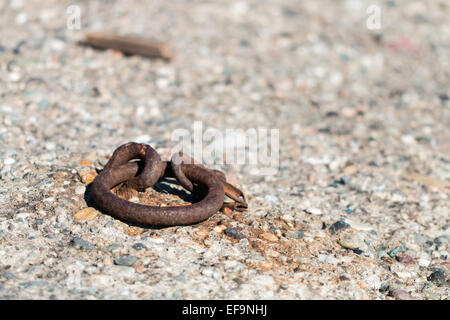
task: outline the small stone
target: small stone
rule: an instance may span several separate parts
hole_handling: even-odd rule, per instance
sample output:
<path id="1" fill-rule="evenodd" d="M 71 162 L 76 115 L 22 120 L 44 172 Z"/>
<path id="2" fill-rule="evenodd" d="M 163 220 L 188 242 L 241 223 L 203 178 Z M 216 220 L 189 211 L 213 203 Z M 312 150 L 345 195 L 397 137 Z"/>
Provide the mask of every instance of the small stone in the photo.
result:
<path id="1" fill-rule="evenodd" d="M 220 225 L 213 228 L 215 229 L 213 229 L 215 232 L 220 234 L 221 233 L 227 228 L 225 225 Z"/>
<path id="2" fill-rule="evenodd" d="M 269 261 L 265 261 L 264 263 L 260 264 L 259 263 L 259 268 L 261 268 L 263 270 L 268 271 L 272 269 L 273 267 L 273 263 Z"/>
<path id="3" fill-rule="evenodd" d="M 299 264 L 304 264 L 309 262 L 309 259 L 305 257 L 295 257 L 294 261 Z"/>
<path id="4" fill-rule="evenodd" d="M 138 251 L 143 250 L 148 250 L 148 249 L 144 244 L 140 243 L 136 243 L 131 247 L 134 249 Z"/>
<path id="5" fill-rule="evenodd" d="M 357 110 L 354 108 L 349 107 L 345 107 L 341 109 L 341 115 L 346 118 L 352 118 L 356 116 L 357 114 Z"/>
<path id="6" fill-rule="evenodd" d="M 304 211 L 306 212 L 313 215 L 317 215 L 319 216 L 323 214 L 321 210 L 317 208 L 309 208 Z"/>
<path id="7" fill-rule="evenodd" d="M 78 173 L 79 176 L 81 181 L 85 184 L 90 184 L 95 179 L 98 174 L 94 171 L 83 170 L 79 170 Z"/>
<path id="8" fill-rule="evenodd" d="M 294 239 L 298 239 L 297 240 L 302 238 L 303 236 L 303 234 L 301 230 L 299 229 L 297 232 L 289 231 L 286 232 L 285 235 L 286 238 Z"/>
<path id="9" fill-rule="evenodd" d="M 344 185 L 349 185 L 351 180 L 349 176 L 345 174 L 343 175 L 342 175 L 339 181 L 339 183 L 343 184 Z"/>
<path id="10" fill-rule="evenodd" d="M 45 149 L 51 151 L 55 150 L 56 146 L 57 145 L 53 142 L 47 142 L 45 145 Z"/>
<path id="11" fill-rule="evenodd" d="M 49 101 L 45 99 L 43 100 L 42 100 L 37 103 L 38 107 L 42 110 L 46 110 L 50 105 L 50 101 Z"/>
<path id="12" fill-rule="evenodd" d="M 127 266 L 129 267 L 133 265 L 137 260 L 137 258 L 133 256 L 119 256 L 114 258 L 114 262 L 116 265 L 123 266 Z"/>
<path id="13" fill-rule="evenodd" d="M 440 268 L 437 269 L 436 269 L 428 276 L 427 280 L 432 282 L 439 286 L 442 285 L 444 285 L 446 283 L 446 279 L 444 270 Z"/>
<path id="14" fill-rule="evenodd" d="M 276 203 L 278 200 L 278 198 L 274 196 L 270 195 L 266 195 L 264 198 L 265 201 L 270 204 Z"/>
<path id="15" fill-rule="evenodd" d="M 398 289 L 394 289 L 396 290 L 391 290 L 389 293 L 389 295 L 397 299 L 398 300 L 415 300 L 413 296 L 408 292 L 404 290 Z"/>
<path id="16" fill-rule="evenodd" d="M 112 276 L 117 279 L 124 278 L 132 278 L 135 274 L 135 269 L 131 267 L 127 266 L 117 265 L 115 266 L 111 266 L 109 271 Z"/>
<path id="17" fill-rule="evenodd" d="M 19 13 L 16 17 L 15 22 L 20 25 L 24 24 L 28 21 L 28 17 L 27 13 L 23 12 Z"/>
<path id="18" fill-rule="evenodd" d="M 91 207 L 88 207 L 81 210 L 74 214 L 73 218 L 77 221 L 90 221 L 94 219 L 96 219 L 95 218 L 99 212 L 95 209 Z"/>
<path id="19" fill-rule="evenodd" d="M 415 260 L 410 256 L 406 254 L 397 254 L 396 257 L 397 261 L 398 261 L 403 264 L 410 265 L 415 264 Z"/>
<path id="20" fill-rule="evenodd" d="M 226 228 L 224 231 L 225 234 L 230 237 L 237 239 L 242 239 L 246 237 L 238 233 L 238 231 L 234 228 Z"/>
<path id="21" fill-rule="evenodd" d="M 398 246 L 400 247 L 397 247 L 390 252 L 389 253 L 389 254 L 391 257 L 395 257 L 398 253 L 402 252 L 406 252 L 407 250 L 408 249 L 402 246 Z"/>
<path id="22" fill-rule="evenodd" d="M 401 138 L 402 142 L 405 144 L 414 144 L 416 143 L 416 139 L 413 136 L 409 135 L 403 135 Z"/>
<path id="23" fill-rule="evenodd" d="M 266 253 L 267 255 L 271 257 L 276 258 L 280 257 L 281 254 L 278 252 L 274 250 L 268 250 Z"/>
<path id="24" fill-rule="evenodd" d="M 202 240 L 206 238 L 207 237 L 208 237 L 210 230 L 208 228 L 201 226 L 195 233 L 195 234 L 198 238 Z"/>
<path id="25" fill-rule="evenodd" d="M 79 237 L 74 237 L 71 242 L 71 245 L 76 248 L 79 249 L 83 249 L 90 250 L 95 248 L 96 247 L 87 241 Z"/>
<path id="26" fill-rule="evenodd" d="M 11 158 L 6 158 L 4 161 L 4 165 L 10 165 L 15 163 L 15 159 Z"/>
<path id="27" fill-rule="evenodd" d="M 293 222 L 294 221 L 294 217 L 292 215 L 286 214 L 281 216 L 280 215 L 280 219 L 284 221 L 289 224 Z"/>
<path id="28" fill-rule="evenodd" d="M 139 267 L 135 268 L 135 271 L 139 273 L 140 273 L 144 272 L 144 268 L 141 266 L 137 266 Z"/>
<path id="29" fill-rule="evenodd" d="M 381 284 L 379 290 L 380 292 L 384 292 L 388 291 L 390 286 L 389 287 L 389 283 L 385 282 Z"/>
<path id="30" fill-rule="evenodd" d="M 84 186 L 77 186 L 75 189 L 75 194 L 80 195 L 84 194 L 86 190 L 86 187 Z"/>
<path id="31" fill-rule="evenodd" d="M 350 228 L 351 226 L 347 223 L 343 221 L 338 221 L 336 222 L 330 226 L 330 231 L 333 233 L 335 233 L 340 230 Z"/>
<path id="32" fill-rule="evenodd" d="M 9 74 L 9 80 L 12 82 L 17 82 L 21 80 L 22 76 L 23 75 L 17 72 L 12 72 L 10 73 Z"/>
<path id="33" fill-rule="evenodd" d="M 418 263 L 419 266 L 424 267 L 428 267 L 430 265 L 431 261 L 430 259 L 422 257 L 423 258 L 419 258 Z"/>
<path id="34" fill-rule="evenodd" d="M 140 201 L 139 197 L 130 197 L 132 198 L 128 199 L 128 201 L 135 203 L 140 203 Z"/>
<path id="35" fill-rule="evenodd" d="M 347 232 L 340 236 L 340 237 L 338 241 L 338 244 L 347 249 L 356 250 L 354 249 L 358 249 L 362 250 L 365 249 L 365 245 L 361 234 L 353 232 Z"/>
<path id="36" fill-rule="evenodd" d="M 20 283 L 20 287 L 25 288 L 36 286 L 44 286 L 48 284 L 46 281 L 30 281 L 26 282 Z"/>
<path id="37" fill-rule="evenodd" d="M 222 213 L 226 214 L 230 214 L 232 211 L 233 210 L 227 207 L 225 207 L 222 209 Z"/>
<path id="38" fill-rule="evenodd" d="M 105 247 L 105 250 L 111 251 L 115 251 L 119 249 L 121 247 L 120 244 L 114 243 L 112 244 L 111 244 Z"/>
<path id="39" fill-rule="evenodd" d="M 16 278 L 16 276 L 11 272 L 4 272 L 3 275 L 4 278 L 8 280 L 11 280 Z"/>
<path id="40" fill-rule="evenodd" d="M 345 175 L 350 176 L 355 174 L 358 170 L 358 168 L 354 165 L 350 165 L 346 167 L 345 167 L 343 171 Z"/>
<path id="41" fill-rule="evenodd" d="M 271 233 L 265 232 L 267 233 L 263 233 L 259 235 L 259 238 L 263 239 L 270 242 L 276 242 L 278 241 L 278 237 L 276 236 L 272 233 Z"/>
<path id="42" fill-rule="evenodd" d="M 350 281 L 350 278 L 346 277 L 348 276 L 343 275 L 339 277 L 339 280 L 342 281 Z"/>
<path id="43" fill-rule="evenodd" d="M 449 244 L 450 242 L 450 236 L 446 235 L 442 235 L 442 236 L 437 237 L 433 240 L 436 245 L 440 246 L 445 244 Z"/>

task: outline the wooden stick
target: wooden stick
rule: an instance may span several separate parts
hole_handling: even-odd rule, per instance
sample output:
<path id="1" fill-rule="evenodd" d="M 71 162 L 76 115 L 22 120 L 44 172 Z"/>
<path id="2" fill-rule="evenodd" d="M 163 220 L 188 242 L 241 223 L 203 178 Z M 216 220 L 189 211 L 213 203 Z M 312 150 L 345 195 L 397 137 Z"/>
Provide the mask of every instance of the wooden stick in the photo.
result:
<path id="1" fill-rule="evenodd" d="M 150 40 L 138 37 L 107 34 L 99 32 L 87 32 L 85 39 L 85 43 L 93 47 L 103 49 L 112 49 L 120 51 L 127 54 L 134 54 L 154 58 L 162 58 L 166 60 L 171 60 L 174 55 L 174 51 L 172 47 L 165 43 Z"/>

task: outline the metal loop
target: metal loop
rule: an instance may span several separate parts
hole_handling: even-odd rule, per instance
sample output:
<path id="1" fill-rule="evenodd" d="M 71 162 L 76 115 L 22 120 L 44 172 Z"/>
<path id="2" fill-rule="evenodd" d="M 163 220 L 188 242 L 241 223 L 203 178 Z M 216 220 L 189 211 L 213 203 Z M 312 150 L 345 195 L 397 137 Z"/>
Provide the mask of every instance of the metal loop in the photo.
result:
<path id="1" fill-rule="evenodd" d="M 208 218 L 220 209 L 225 207 L 241 211 L 247 208 L 244 195 L 240 190 L 226 182 L 225 174 L 216 170 L 211 170 L 195 162 L 192 158 L 181 153 L 175 154 L 170 162 L 162 162 L 157 152 L 149 145 L 131 142 L 123 145 L 116 149 L 102 172 L 97 176 L 92 184 L 92 196 L 97 205 L 114 216 L 133 222 L 159 226 L 185 225 L 199 222 Z M 194 184 L 198 187 L 198 191 L 205 197 L 198 202 L 185 206 L 173 206 L 167 207 L 149 206 L 130 202 L 119 197 L 111 192 L 111 188 L 126 182 L 126 187 L 139 188 L 151 187 L 162 177 L 174 177 L 183 187 L 192 192 L 196 190 Z M 224 203 L 225 194 L 237 202 L 235 203 Z M 144 167 L 137 162 L 128 162 L 134 159 L 140 159 Z M 189 164 L 183 163 L 183 160 Z"/>

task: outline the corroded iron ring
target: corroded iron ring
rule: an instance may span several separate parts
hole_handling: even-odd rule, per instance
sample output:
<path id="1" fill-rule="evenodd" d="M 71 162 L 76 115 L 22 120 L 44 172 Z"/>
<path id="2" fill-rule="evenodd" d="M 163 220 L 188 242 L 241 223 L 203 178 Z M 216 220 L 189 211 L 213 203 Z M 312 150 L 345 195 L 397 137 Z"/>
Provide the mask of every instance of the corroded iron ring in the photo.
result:
<path id="1" fill-rule="evenodd" d="M 217 170 L 211 170 L 196 162 L 190 157 L 181 153 L 175 154 L 169 162 L 162 161 L 158 153 L 150 146 L 146 144 L 130 142 L 120 146 L 116 149 L 102 172 L 97 176 L 92 184 L 92 197 L 98 206 L 109 213 L 117 217 L 131 222 L 159 226 L 167 226 L 193 224 L 208 218 L 222 208 L 227 208 L 240 211 L 246 210 L 247 206 L 244 195 L 239 189 L 226 182 L 225 174 Z M 150 206 L 134 203 L 121 198 L 110 190 L 118 185 L 118 191 L 122 188 L 126 191 L 133 189 L 138 190 L 153 186 L 159 179 L 164 177 L 176 178 L 179 183 L 189 191 L 203 196 L 202 200 L 191 205 L 166 207 Z M 225 195 L 233 199 L 235 203 L 224 203 Z M 139 158 L 142 162 L 128 162 Z"/>
<path id="2" fill-rule="evenodd" d="M 181 165 L 182 170 L 188 179 L 193 182 L 205 191 L 206 195 L 201 201 L 187 206 L 171 206 L 165 207 L 151 206 L 130 202 L 119 197 L 110 191 L 111 188 L 120 183 L 132 179 L 138 173 L 138 164 L 135 162 L 130 162 L 118 167 L 109 168 L 98 175 L 92 184 L 92 196 L 97 205 L 109 213 L 119 218 L 132 222 L 157 226 L 164 226 L 185 225 L 197 223 L 208 218 L 218 211 L 223 206 L 225 194 L 224 190 L 218 178 L 205 169 L 194 165 Z M 170 170 L 165 170 L 163 177 L 173 177 Z"/>

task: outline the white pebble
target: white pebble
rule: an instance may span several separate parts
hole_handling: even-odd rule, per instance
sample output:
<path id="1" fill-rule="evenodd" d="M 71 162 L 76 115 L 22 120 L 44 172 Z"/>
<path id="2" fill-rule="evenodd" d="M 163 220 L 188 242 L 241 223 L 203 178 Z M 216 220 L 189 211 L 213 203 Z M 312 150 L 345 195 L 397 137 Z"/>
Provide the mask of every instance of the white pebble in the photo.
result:
<path id="1" fill-rule="evenodd" d="M 232 4 L 230 7 L 230 9 L 232 13 L 238 15 L 242 15 L 248 12 L 249 8 L 249 5 L 245 2 L 243 1 Z"/>
<path id="2" fill-rule="evenodd" d="M 45 149 L 50 151 L 55 150 L 56 146 L 57 145 L 53 142 L 47 142 L 45 145 Z"/>
<path id="3" fill-rule="evenodd" d="M 424 258 L 420 258 L 418 261 L 418 265 L 422 267 L 428 267 L 431 262 L 429 259 Z"/>
<path id="4" fill-rule="evenodd" d="M 56 51 L 61 51 L 63 50 L 65 46 L 65 42 L 61 40 L 57 39 L 52 39 L 49 44 L 51 50 Z"/>
<path id="5" fill-rule="evenodd" d="M 129 201 L 135 203 L 139 203 L 140 201 L 138 197 L 133 197 L 129 199 Z"/>
<path id="6" fill-rule="evenodd" d="M 416 139 L 413 136 L 409 135 L 403 135 L 401 138 L 402 142 L 405 144 L 414 144 L 416 143 Z"/>
<path id="7" fill-rule="evenodd" d="M 12 9 L 16 11 L 20 10 L 23 6 L 23 0 L 13 0 L 10 5 L 11 9 Z"/>
<path id="8" fill-rule="evenodd" d="M 12 158 L 7 158 L 4 160 L 4 164 L 6 165 L 10 165 L 16 162 L 15 161 L 13 158 Z"/>
<path id="9" fill-rule="evenodd" d="M 79 186 L 75 188 L 75 194 L 80 195 L 84 194 L 86 189 L 85 186 Z"/>
<path id="10" fill-rule="evenodd" d="M 317 208 L 309 208 L 305 210 L 307 213 L 315 215 L 321 215 L 323 214 L 321 210 Z"/>
<path id="11" fill-rule="evenodd" d="M 24 24 L 26 23 L 28 19 L 28 15 L 26 13 L 22 12 L 23 13 L 19 13 L 16 18 L 15 22 L 20 25 Z"/>
<path id="12" fill-rule="evenodd" d="M 22 77 L 22 75 L 20 73 L 16 72 L 12 72 L 10 73 L 9 74 L 9 80 L 12 82 L 18 82 Z"/>
<path id="13" fill-rule="evenodd" d="M 148 241 L 159 244 L 161 244 L 165 242 L 165 240 L 161 238 L 149 238 Z"/>
<path id="14" fill-rule="evenodd" d="M 265 201 L 269 203 L 274 203 L 278 201 L 278 198 L 274 196 L 270 195 L 266 195 L 264 198 Z"/>

